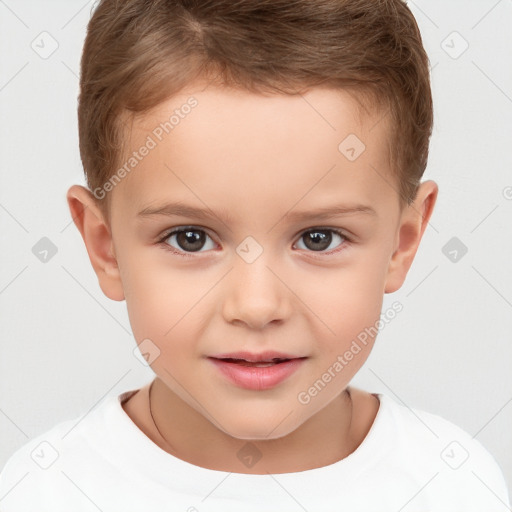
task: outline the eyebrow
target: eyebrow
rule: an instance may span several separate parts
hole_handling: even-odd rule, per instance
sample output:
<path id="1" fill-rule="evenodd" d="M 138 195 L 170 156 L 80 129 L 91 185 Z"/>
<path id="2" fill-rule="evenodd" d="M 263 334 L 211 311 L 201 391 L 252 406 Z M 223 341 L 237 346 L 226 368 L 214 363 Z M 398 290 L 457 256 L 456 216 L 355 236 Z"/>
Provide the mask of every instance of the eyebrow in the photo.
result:
<path id="1" fill-rule="evenodd" d="M 141 218 L 145 218 L 153 216 L 174 216 L 189 217 L 206 220 L 219 219 L 227 223 L 232 222 L 232 217 L 224 210 L 216 214 L 208 208 L 199 208 L 184 204 L 185 203 L 176 202 L 153 207 L 147 206 L 137 213 L 137 217 Z M 331 218 L 337 216 L 356 214 L 364 214 L 377 216 L 377 212 L 371 206 L 359 204 L 353 205 L 338 205 L 318 208 L 314 210 L 302 211 L 291 211 L 283 215 L 291 221 L 314 220 L 319 220 Z"/>

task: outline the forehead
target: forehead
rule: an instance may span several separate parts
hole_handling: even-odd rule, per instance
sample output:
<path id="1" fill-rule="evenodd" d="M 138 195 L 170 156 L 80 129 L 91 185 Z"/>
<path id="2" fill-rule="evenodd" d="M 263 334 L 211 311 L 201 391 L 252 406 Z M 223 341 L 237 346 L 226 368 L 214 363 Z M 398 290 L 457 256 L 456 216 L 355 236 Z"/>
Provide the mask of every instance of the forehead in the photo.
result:
<path id="1" fill-rule="evenodd" d="M 126 141 L 125 168 L 130 171 L 112 191 L 112 204 L 120 205 L 134 214 L 148 205 L 174 200 L 223 208 L 228 203 L 242 213 L 262 209 L 263 205 L 280 205 L 285 211 L 300 201 L 302 207 L 329 201 L 357 200 L 383 207 L 397 201 L 388 163 L 388 119 L 379 117 L 380 113 L 364 111 L 351 94 L 344 90 L 329 88 L 314 88 L 301 95 L 259 94 L 223 87 L 190 87 L 134 120 Z"/>

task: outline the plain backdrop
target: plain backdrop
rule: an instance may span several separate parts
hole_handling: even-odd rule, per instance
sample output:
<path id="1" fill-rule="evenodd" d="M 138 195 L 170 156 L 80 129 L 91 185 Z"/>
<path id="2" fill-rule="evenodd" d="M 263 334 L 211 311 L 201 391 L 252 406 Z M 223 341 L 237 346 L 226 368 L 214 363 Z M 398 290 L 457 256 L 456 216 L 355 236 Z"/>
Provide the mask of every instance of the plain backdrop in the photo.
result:
<path id="1" fill-rule="evenodd" d="M 435 124 L 425 179 L 434 179 L 440 187 L 438 202 L 404 286 L 384 299 L 383 311 L 398 299 L 404 308 L 380 333 L 374 351 L 352 383 L 368 391 L 387 393 L 403 404 L 439 415 L 457 424 L 481 442 L 497 459 L 512 491 L 512 30 L 512 0 L 418 0 L 407 2 L 418 22 L 430 60 L 435 112 Z M 108 397 L 149 383 L 154 373 L 134 356 L 135 343 L 124 303 L 111 301 L 102 294 L 79 233 L 72 222 L 64 194 L 73 183 L 85 184 L 78 148 L 77 109 L 79 58 L 93 2 L 78 0 L 0 0 L 0 163 L 1 169 L 0 204 L 0 469 L 15 449 L 59 422 L 86 414 Z M 41 260 L 41 246 L 48 250 L 46 262 Z"/>

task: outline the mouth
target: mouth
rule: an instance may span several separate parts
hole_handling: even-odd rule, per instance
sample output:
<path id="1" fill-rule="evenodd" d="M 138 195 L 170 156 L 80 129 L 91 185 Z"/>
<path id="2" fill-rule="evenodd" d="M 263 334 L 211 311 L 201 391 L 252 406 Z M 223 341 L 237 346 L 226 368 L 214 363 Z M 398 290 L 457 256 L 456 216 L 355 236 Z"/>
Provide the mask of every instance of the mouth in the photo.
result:
<path id="1" fill-rule="evenodd" d="M 269 360 L 250 361 L 241 358 L 227 357 L 207 357 L 220 372 L 220 374 L 232 384 L 246 389 L 258 391 L 268 390 L 277 386 L 293 375 L 304 363 L 308 357 L 276 358 Z"/>
<path id="2" fill-rule="evenodd" d="M 278 352 L 276 351 L 268 350 L 258 354 L 245 351 L 217 354 L 213 356 L 210 356 L 211 358 L 244 365 L 246 363 L 254 365 L 260 364 L 265 365 L 270 365 L 281 364 L 288 361 L 296 359 L 303 359 L 306 357 Z"/>

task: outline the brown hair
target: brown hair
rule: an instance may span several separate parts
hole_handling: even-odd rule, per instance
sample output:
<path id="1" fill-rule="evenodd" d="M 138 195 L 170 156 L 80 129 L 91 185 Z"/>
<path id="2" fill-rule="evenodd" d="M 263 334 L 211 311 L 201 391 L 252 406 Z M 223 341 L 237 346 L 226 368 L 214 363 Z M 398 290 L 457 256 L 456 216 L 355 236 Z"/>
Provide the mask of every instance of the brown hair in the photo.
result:
<path id="1" fill-rule="evenodd" d="M 220 83 L 254 92 L 296 94 L 315 86 L 330 86 L 354 92 L 360 106 L 391 117 L 391 131 L 388 141 L 389 162 L 396 181 L 401 207 L 413 200 L 427 163 L 429 140 L 432 132 L 433 116 L 428 60 L 416 21 L 404 1 L 400 0 L 101 0 L 89 23 L 82 55 L 78 112 L 80 152 L 88 186 L 92 192 L 103 186 L 121 165 L 128 120 L 143 114 L 199 78 L 217 77 Z M 110 193 L 98 204 L 109 219 L 108 202 Z"/>

